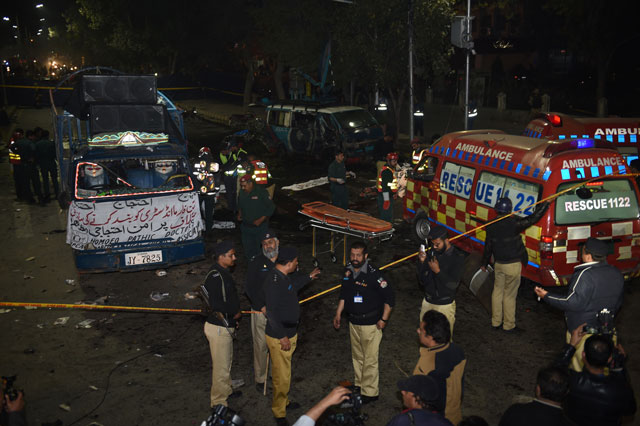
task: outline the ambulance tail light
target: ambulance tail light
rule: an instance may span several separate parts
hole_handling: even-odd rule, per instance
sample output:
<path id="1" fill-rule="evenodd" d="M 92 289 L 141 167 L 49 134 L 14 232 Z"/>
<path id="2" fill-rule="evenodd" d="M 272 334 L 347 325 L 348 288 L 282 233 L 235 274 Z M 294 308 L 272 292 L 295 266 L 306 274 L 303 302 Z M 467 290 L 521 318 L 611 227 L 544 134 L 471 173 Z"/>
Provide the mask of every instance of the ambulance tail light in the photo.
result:
<path id="1" fill-rule="evenodd" d="M 552 237 L 548 236 L 542 236 L 540 242 L 540 253 L 541 259 L 552 259 L 553 255 L 553 251 L 554 241 Z"/>

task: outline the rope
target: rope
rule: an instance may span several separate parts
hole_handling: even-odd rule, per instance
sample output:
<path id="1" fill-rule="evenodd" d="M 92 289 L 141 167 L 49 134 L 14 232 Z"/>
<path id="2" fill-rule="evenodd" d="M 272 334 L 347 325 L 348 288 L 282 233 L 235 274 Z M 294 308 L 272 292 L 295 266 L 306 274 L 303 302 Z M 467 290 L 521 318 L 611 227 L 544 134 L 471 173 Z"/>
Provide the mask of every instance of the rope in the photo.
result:
<path id="1" fill-rule="evenodd" d="M 0 302 L 0 307 L 24 307 L 47 308 L 74 309 L 97 310 L 139 312 L 162 313 L 191 314 L 201 314 L 206 313 L 201 309 L 156 308 L 150 307 L 138 307 L 122 306 L 77 304 L 34 303 L 26 302 Z M 463 233 L 458 234 L 448 239 L 451 241 L 474 232 L 478 230 L 505 219 L 528 208 L 532 207 L 547 201 L 552 201 L 561 195 L 583 186 L 588 183 L 608 177 L 635 177 L 640 176 L 640 173 L 627 173 L 615 172 L 610 174 L 604 175 L 581 182 L 559 192 L 542 199 L 531 205 L 497 218 L 487 223 L 483 224 Z M 299 301 L 300 305 L 341 288 L 340 284 Z M 416 252 L 389 263 L 379 268 L 381 271 L 416 256 L 420 252 Z M 260 314 L 260 311 L 246 310 L 242 310 L 241 314 Z"/>

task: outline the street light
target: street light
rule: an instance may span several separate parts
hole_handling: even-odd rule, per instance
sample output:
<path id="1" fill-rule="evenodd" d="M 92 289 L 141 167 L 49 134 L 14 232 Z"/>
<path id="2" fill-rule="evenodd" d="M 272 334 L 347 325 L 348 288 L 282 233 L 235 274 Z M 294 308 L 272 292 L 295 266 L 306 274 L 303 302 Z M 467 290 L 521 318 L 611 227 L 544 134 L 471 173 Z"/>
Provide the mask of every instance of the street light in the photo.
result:
<path id="1" fill-rule="evenodd" d="M 6 16 L 4 16 L 3 19 L 5 21 L 10 21 L 10 18 Z"/>
<path id="2" fill-rule="evenodd" d="M 36 5 L 35 8 L 42 8 L 44 5 L 41 3 L 40 3 Z"/>

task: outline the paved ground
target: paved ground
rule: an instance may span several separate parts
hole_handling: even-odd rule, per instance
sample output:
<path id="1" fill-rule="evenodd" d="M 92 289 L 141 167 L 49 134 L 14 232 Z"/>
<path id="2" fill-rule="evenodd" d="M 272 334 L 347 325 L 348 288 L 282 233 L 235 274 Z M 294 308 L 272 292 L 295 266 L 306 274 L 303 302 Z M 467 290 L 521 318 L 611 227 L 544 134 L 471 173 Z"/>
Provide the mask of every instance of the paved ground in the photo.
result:
<path id="1" fill-rule="evenodd" d="M 65 425 L 153 425 L 198 424 L 207 416 L 210 379 L 210 359 L 201 316 L 43 309 L 34 310 L 16 309 L 0 314 L 0 375 L 18 374 L 17 386 L 25 389 L 30 425 L 60 421 Z M 66 213 L 50 202 L 45 208 L 16 203 L 6 156 L 0 164 L 0 257 L 0 300 L 66 303 L 91 302 L 108 305 L 194 308 L 198 303 L 183 296 L 204 278 L 211 260 L 170 268 L 163 278 L 152 272 L 77 275 L 70 249 L 65 243 Z M 465 380 L 464 415 L 478 414 L 494 425 L 512 401 L 532 396 L 536 370 L 550 361 L 563 344 L 564 328 L 561 314 L 536 301 L 529 286 L 521 287 L 518 302 L 518 325 L 527 332 L 514 336 L 491 330 L 489 315 L 465 287 L 458 290 L 455 341 L 464 348 L 468 359 Z M 342 379 L 352 379 L 347 330 L 334 331 L 330 324 L 336 307 L 336 294 L 330 294 L 302 306 L 299 346 L 294 357 L 291 398 L 308 408 Z M 397 305 L 381 344 L 381 399 L 365 409 L 369 425 L 384 425 L 402 406 L 394 383 L 412 370 L 419 355 L 415 331 L 421 297 L 415 281 L 412 261 L 385 270 L 385 275 L 397 291 Z M 299 231 L 300 216 L 295 212 L 302 202 L 328 199 L 327 186 L 296 193 L 277 191 L 275 198 L 278 208 L 271 225 L 278 230 L 283 244 L 295 244 L 301 251 L 301 270 L 311 270 L 311 231 Z M 233 377 L 245 379 L 244 395 L 232 404 L 251 425 L 271 425 L 270 396 L 260 396 L 253 387 L 249 319 L 245 317 L 234 347 Z M 626 288 L 624 308 L 620 316 L 620 335 L 630 356 L 630 370 L 634 383 L 640 383 L 640 364 L 635 360 L 640 352 L 640 335 L 636 326 L 640 318 L 640 292 L 637 281 Z M 278 186 L 325 175 L 327 164 L 312 160 L 285 161 L 267 156 Z M 371 259 L 378 267 L 417 250 L 407 225 L 397 221 L 397 237 L 372 249 Z M 300 293 L 304 298 L 339 283 L 341 268 L 320 254 L 323 276 Z M 374 202 L 358 198 L 359 189 L 370 185 L 375 174 L 367 164 L 356 169 L 358 177 L 349 187 L 353 208 L 373 212 Z M 215 140 L 224 130 L 196 120 L 186 122 L 192 143 L 198 145 Z M 22 127 L 48 126 L 48 111 L 19 109 L 15 118 Z M 242 255 L 235 274 L 242 293 L 246 264 Z M 215 238 L 230 238 L 240 247 L 237 231 L 219 231 Z M 169 299 L 154 303 L 149 296 L 152 291 L 169 292 Z M 86 319 L 96 320 L 89 329 L 75 327 Z M 215 212 L 219 219 L 230 217 L 222 205 Z M 55 325 L 56 319 L 69 316 L 66 325 Z M 304 410 L 289 412 L 290 421 L 298 417 Z M 492 124 L 515 127 L 517 123 L 508 121 Z M 322 235 L 321 250 L 326 250 L 326 235 Z M 249 307 L 245 296 L 241 297 L 242 308 Z M 70 407 L 70 412 L 59 408 L 62 403 Z M 401 217 L 398 203 L 395 217 Z"/>

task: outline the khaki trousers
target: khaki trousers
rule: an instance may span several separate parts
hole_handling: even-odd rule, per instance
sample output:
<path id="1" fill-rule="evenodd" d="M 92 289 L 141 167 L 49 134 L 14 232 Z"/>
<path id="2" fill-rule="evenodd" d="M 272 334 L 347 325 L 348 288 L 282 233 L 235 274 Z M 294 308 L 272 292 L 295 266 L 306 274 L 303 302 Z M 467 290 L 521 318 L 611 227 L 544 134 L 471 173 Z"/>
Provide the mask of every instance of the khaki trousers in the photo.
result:
<path id="1" fill-rule="evenodd" d="M 253 340 L 253 354 L 254 376 L 255 383 L 264 383 L 267 378 L 268 368 L 267 364 L 268 352 L 265 336 L 265 331 L 267 320 L 265 316 L 261 313 L 251 315 L 251 329 Z"/>
<path id="2" fill-rule="evenodd" d="M 362 395 L 373 397 L 379 395 L 379 347 L 383 332 L 374 325 L 355 325 L 350 323 L 350 339 L 351 343 L 352 359 L 355 375 L 355 386 L 360 386 Z"/>
<path id="3" fill-rule="evenodd" d="M 445 315 L 448 320 L 450 325 L 451 337 L 453 336 L 453 331 L 455 320 L 456 304 L 454 300 L 451 304 L 441 305 L 432 304 L 423 299 L 421 308 L 420 313 L 419 321 L 421 322 L 424 315 L 428 310 L 433 310 L 441 313 Z"/>
<path id="4" fill-rule="evenodd" d="M 508 263 L 510 264 L 495 263 L 494 268 L 495 277 L 492 295 L 492 326 L 496 327 L 502 324 L 504 330 L 510 330 L 516 327 L 516 320 L 515 316 L 516 310 L 516 299 L 521 280 L 521 275 L 522 263 L 518 262 Z"/>
<path id="5" fill-rule="evenodd" d="M 233 358 L 233 340 L 232 335 L 234 328 L 227 328 L 205 322 L 204 328 L 204 332 L 209 342 L 212 364 L 212 383 L 210 395 L 210 401 L 211 407 L 221 404 L 227 406 L 227 397 L 233 392 L 231 384 L 231 369 Z"/>
<path id="6" fill-rule="evenodd" d="M 286 407 L 289 403 L 288 394 L 290 389 L 291 375 L 291 364 L 292 356 L 296 348 L 297 342 L 297 334 L 289 339 L 291 344 L 291 349 L 288 351 L 282 351 L 280 344 L 280 340 L 267 335 L 265 336 L 271 359 L 272 367 L 273 398 L 272 403 L 272 412 L 275 418 L 281 418 L 286 417 Z"/>

